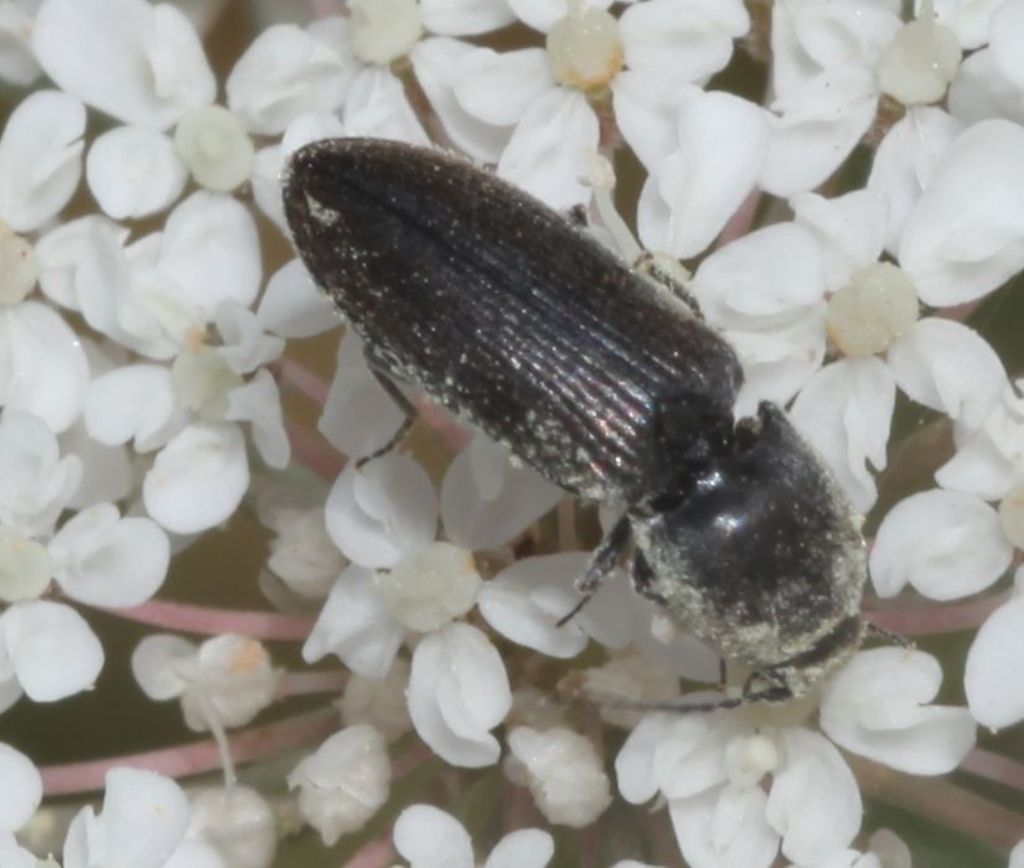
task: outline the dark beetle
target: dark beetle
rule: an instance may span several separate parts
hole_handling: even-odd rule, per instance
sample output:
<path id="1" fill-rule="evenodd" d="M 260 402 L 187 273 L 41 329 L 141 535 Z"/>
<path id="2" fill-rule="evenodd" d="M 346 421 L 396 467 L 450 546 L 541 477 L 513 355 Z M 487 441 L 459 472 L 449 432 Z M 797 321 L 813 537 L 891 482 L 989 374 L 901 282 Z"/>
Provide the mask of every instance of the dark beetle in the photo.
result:
<path id="1" fill-rule="evenodd" d="M 601 542 L 581 586 L 589 595 L 616 564 L 628 557 L 636 591 L 662 605 L 682 626 L 754 671 L 744 698 L 780 700 L 804 693 L 859 646 L 865 630 L 860 610 L 867 565 L 857 517 L 817 454 L 801 439 L 777 405 L 762 403 L 755 418 L 734 419 L 732 410 L 743 376 L 732 347 L 702 321 L 692 302 L 630 269 L 564 217 L 498 178 L 451 156 L 410 145 L 370 139 L 334 139 L 313 143 L 294 153 L 284 179 L 284 206 L 297 249 L 312 274 L 365 341 L 369 363 L 395 398 L 409 410 L 393 379 L 414 385 L 501 443 L 548 479 L 583 498 L 624 509 L 623 516 Z"/>

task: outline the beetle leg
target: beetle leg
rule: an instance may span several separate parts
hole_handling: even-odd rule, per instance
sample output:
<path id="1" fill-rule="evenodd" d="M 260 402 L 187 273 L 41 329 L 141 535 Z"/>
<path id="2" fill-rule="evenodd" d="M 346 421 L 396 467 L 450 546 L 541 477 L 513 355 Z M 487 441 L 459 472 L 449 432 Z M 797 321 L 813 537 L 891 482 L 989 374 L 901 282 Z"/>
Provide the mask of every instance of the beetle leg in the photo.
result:
<path id="1" fill-rule="evenodd" d="M 362 468 L 365 464 L 390 452 L 400 443 L 410 429 L 417 415 L 417 409 L 402 392 L 389 376 L 380 370 L 368 359 L 371 372 L 384 390 L 395 403 L 405 416 L 398 428 L 391 438 L 381 447 L 369 454 L 361 457 L 356 462 L 356 469 Z"/>
<path id="2" fill-rule="evenodd" d="M 632 557 L 630 574 L 635 592 L 641 596 L 664 607 L 668 604 L 665 597 L 654 590 L 655 574 L 640 550 L 635 550 Z"/>
<path id="3" fill-rule="evenodd" d="M 913 649 L 916 647 L 913 640 L 867 621 L 866 626 L 867 631 L 877 637 L 891 644 L 896 645 L 905 649 Z"/>
<path id="4" fill-rule="evenodd" d="M 562 626 L 573 618 L 593 596 L 605 579 L 621 561 L 632 540 L 631 528 L 627 516 L 623 514 L 605 536 L 594 551 L 586 571 L 575 587 L 584 596 L 572 610 L 558 621 L 556 626 Z"/>
<path id="5" fill-rule="evenodd" d="M 637 259 L 632 268 L 660 286 L 668 290 L 689 308 L 693 316 L 699 320 L 704 319 L 701 309 L 695 297 L 676 279 L 664 268 L 658 264 L 653 255 L 645 250 Z"/>

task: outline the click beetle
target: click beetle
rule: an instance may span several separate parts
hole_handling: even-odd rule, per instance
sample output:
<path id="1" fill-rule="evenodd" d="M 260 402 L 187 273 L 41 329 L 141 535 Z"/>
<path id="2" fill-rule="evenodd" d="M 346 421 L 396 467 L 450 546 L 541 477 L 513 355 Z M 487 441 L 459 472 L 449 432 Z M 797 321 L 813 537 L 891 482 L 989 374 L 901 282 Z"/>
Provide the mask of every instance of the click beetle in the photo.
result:
<path id="1" fill-rule="evenodd" d="M 778 407 L 765 401 L 754 416 L 735 420 L 732 410 L 744 376 L 731 346 L 703 321 L 693 301 L 626 266 L 578 225 L 492 174 L 436 150 L 389 141 L 349 138 L 317 141 L 294 152 L 283 178 L 285 212 L 295 245 L 310 272 L 365 342 L 368 364 L 411 420 L 413 411 L 395 381 L 417 387 L 570 493 L 623 511 L 599 545 L 580 586 L 588 596 L 614 567 L 626 561 L 636 590 L 664 608 L 680 625 L 753 672 L 741 698 L 717 706 L 756 700 L 779 701 L 804 694 L 858 647 L 866 631 L 860 608 L 867 564 L 858 518 L 827 468 Z"/>

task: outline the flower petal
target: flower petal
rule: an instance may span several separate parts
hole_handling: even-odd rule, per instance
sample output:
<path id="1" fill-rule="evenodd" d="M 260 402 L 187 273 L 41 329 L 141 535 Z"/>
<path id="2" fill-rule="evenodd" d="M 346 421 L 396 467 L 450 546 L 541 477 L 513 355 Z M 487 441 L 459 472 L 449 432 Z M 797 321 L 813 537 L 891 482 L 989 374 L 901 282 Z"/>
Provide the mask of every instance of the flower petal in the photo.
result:
<path id="1" fill-rule="evenodd" d="M 9 117 L 0 138 L 0 216 L 18 233 L 37 229 L 56 215 L 68 203 L 81 178 L 81 156 L 85 123 L 85 109 L 79 101 L 64 93 L 47 90 L 32 94 L 19 104 Z"/>
<path id="2" fill-rule="evenodd" d="M 988 293 L 1024 267 L 1024 163 L 1018 158 L 1024 147 L 1024 128 L 1005 120 L 988 120 L 973 125 L 955 139 L 942 156 L 927 187 L 910 213 L 898 252 L 901 265 L 915 281 L 921 299 L 932 306 L 944 306 L 971 301 Z"/>
<path id="3" fill-rule="evenodd" d="M 888 351 L 887 359 L 899 386 L 913 400 L 939 411 L 971 430 L 981 426 L 998 403 L 1006 385 L 1006 375 L 1001 361 L 992 346 L 973 330 L 956 321 L 929 317 L 916 323 L 906 334 L 895 341 Z"/>
<path id="4" fill-rule="evenodd" d="M 424 0 L 420 3 L 423 26 L 430 32 L 445 36 L 464 36 L 481 34 L 497 29 L 515 21 L 515 16 L 505 0 Z"/>
<path id="5" fill-rule="evenodd" d="M 113 504 L 105 503 L 92 506 L 80 512 L 64 524 L 50 541 L 48 549 L 53 562 L 54 578 L 70 598 L 93 606 L 122 607 L 137 605 L 151 598 L 161 586 L 166 576 L 170 557 L 170 544 L 165 532 L 150 519 L 141 517 L 121 517 Z"/>
<path id="6" fill-rule="evenodd" d="M 718 234 L 752 189 L 765 156 L 768 138 L 768 124 L 763 111 L 753 103 L 723 92 L 696 92 L 679 107 L 678 146 L 648 179 L 641 194 L 637 217 L 639 238 L 647 248 L 686 258 L 701 252 Z"/>
<path id="7" fill-rule="evenodd" d="M 181 193 L 188 178 L 187 169 L 178 157 L 169 138 L 158 131 L 144 126 L 124 126 L 115 128 L 97 137 L 89 151 L 86 166 L 89 188 L 105 213 L 115 219 L 138 218 L 160 211 L 169 206 Z"/>
<path id="8" fill-rule="evenodd" d="M 59 314 L 47 305 L 34 301 L 28 301 L 9 308 L 0 308 L 0 404 L 10 409 L 28 412 L 43 420 L 52 431 L 59 433 L 69 429 L 81 412 L 84 394 L 89 380 L 89 367 L 80 339 Z"/>
<path id="9" fill-rule="evenodd" d="M 420 465 L 405 456 L 389 455 L 376 459 L 358 470 L 351 461 L 335 482 L 328 497 L 325 518 L 328 534 L 341 551 L 353 562 L 372 568 L 385 568 L 395 566 L 406 554 L 423 549 L 435 539 L 437 524 L 437 503 L 435 491 L 429 477 Z"/>
<path id="10" fill-rule="evenodd" d="M 980 628 L 967 656 L 964 683 L 968 704 L 972 714 L 979 723 L 994 730 L 1015 724 L 1024 718 L 1024 693 L 1018 676 L 1024 661 L 1024 597 L 1016 597 L 993 612 Z"/>
<path id="11" fill-rule="evenodd" d="M 70 606 L 49 601 L 39 600 L 13 604 L 0 615 L 0 644 L 6 646 L 16 677 L 29 698 L 37 702 L 53 702 L 91 688 L 103 665 L 104 657 L 102 646 L 85 620 Z"/>
<path id="12" fill-rule="evenodd" d="M 45 0 L 38 12 L 33 29 L 33 48 L 46 73 L 61 89 L 94 107 L 126 123 L 136 123 L 166 129 L 189 107 L 209 104 L 216 97 L 216 83 L 198 36 L 183 13 L 171 5 L 152 6 L 140 0 Z"/>
<path id="13" fill-rule="evenodd" d="M 84 421 L 90 436 L 109 446 L 124 444 L 134 438 L 137 451 L 147 452 L 164 444 L 178 422 L 181 412 L 176 412 L 170 370 L 162 365 L 137 364 L 116 368 L 97 377 L 90 383 L 85 394 Z"/>
<path id="14" fill-rule="evenodd" d="M 975 745 L 975 723 L 966 709 L 928 704 L 937 694 L 942 678 L 941 668 L 936 659 L 922 652 L 898 648 L 885 647 L 859 652 L 824 685 L 819 716 L 822 730 L 840 747 L 904 772 L 920 775 L 939 775 L 953 770 Z"/>
<path id="15" fill-rule="evenodd" d="M 431 805 L 419 804 L 407 808 L 400 814 L 394 826 L 393 837 L 395 848 L 402 857 L 411 863 L 412 868 L 474 868 L 474 860 L 471 840 L 464 827 L 451 815 Z"/>
<path id="16" fill-rule="evenodd" d="M 42 779 L 37 769 L 27 756 L 4 743 L 0 743 L 0 833 L 16 831 L 26 824 L 35 813 L 41 802 L 42 796 Z"/>
<path id="17" fill-rule="evenodd" d="M 514 132 L 498 163 L 498 174 L 555 208 L 564 210 L 589 201 L 591 191 L 579 181 L 588 175 L 589 162 L 599 143 L 599 122 L 582 93 L 564 88 L 555 88 L 533 102 Z"/>
<path id="18" fill-rule="evenodd" d="M 249 472 L 244 440 L 237 425 L 222 423 L 189 425 L 171 440 L 158 454 L 143 483 L 143 496 L 147 512 L 165 528 L 176 533 L 193 533 L 213 527 L 232 516 L 249 485 Z"/>
<path id="19" fill-rule="evenodd" d="M 844 359 L 829 365 L 817 372 L 795 401 L 790 415 L 794 425 L 822 455 L 856 508 L 865 513 L 874 502 L 877 495 L 876 487 L 868 466 L 869 462 L 877 470 L 885 469 L 887 458 L 886 450 L 895 400 L 895 384 L 891 372 L 880 360 L 873 357 Z"/>
<path id="20" fill-rule="evenodd" d="M 745 786 L 711 790 L 685 799 L 672 799 L 668 806 L 673 828 L 683 856 L 692 866 L 742 865 L 746 868 L 767 868 L 774 862 L 778 847 L 779 837 L 765 819 L 766 795 L 758 786 Z"/>
<path id="21" fill-rule="evenodd" d="M 296 257 L 279 269 L 270 277 L 256 312 L 257 321 L 262 328 L 284 338 L 293 339 L 309 337 L 337 327 L 342 320 L 329 296 L 318 288 L 300 259 Z"/>
<path id="22" fill-rule="evenodd" d="M 901 501 L 889 511 L 878 531 L 870 555 L 870 570 L 873 583 L 879 595 L 885 598 L 895 596 L 908 582 L 919 592 L 934 600 L 950 600 L 976 593 L 992 585 L 1008 569 L 1014 549 L 1003 533 L 999 518 L 994 509 L 972 495 L 940 490 L 917 493 Z"/>
<path id="23" fill-rule="evenodd" d="M 497 843 L 484 864 L 483 868 L 543 868 L 548 865 L 554 854 L 554 840 L 548 832 L 538 828 L 525 828 L 506 834 Z"/>
<path id="24" fill-rule="evenodd" d="M 430 144 L 430 139 L 420 123 L 409 101 L 402 81 L 386 68 L 374 66 L 363 69 L 357 74 L 351 85 L 344 107 L 342 117 L 347 136 L 365 136 L 398 140 L 426 146 Z"/>
<path id="25" fill-rule="evenodd" d="M 511 693 L 502 658 L 483 632 L 467 624 L 455 623 L 424 637 L 414 650 L 407 696 L 410 714 L 415 728 L 421 739 L 449 764 L 458 767 L 475 768 L 494 764 L 500 756 L 500 746 L 490 731 L 503 720 L 511 707 Z"/>

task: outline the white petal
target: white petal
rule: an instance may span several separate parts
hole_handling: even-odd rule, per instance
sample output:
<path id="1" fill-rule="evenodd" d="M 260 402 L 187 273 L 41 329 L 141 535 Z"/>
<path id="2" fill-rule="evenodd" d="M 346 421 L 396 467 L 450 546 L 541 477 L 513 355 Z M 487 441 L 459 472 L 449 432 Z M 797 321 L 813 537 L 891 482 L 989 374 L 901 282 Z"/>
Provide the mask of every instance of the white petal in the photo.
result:
<path id="1" fill-rule="evenodd" d="M 1019 89 L 1024 87 L 1024 65 L 1021 61 L 1020 53 L 1017 49 L 1024 38 L 1024 4 L 1019 0 L 1003 0 L 992 14 L 989 46 L 992 51 L 994 60 L 1005 78 Z"/>
<path id="2" fill-rule="evenodd" d="M 54 578 L 70 598 L 94 606 L 119 607 L 138 605 L 154 595 L 166 577 L 170 556 L 170 544 L 165 532 L 150 519 L 139 517 L 120 517 L 115 505 L 98 504 L 80 512 L 64 524 L 48 545 L 54 568 Z"/>
<path id="3" fill-rule="evenodd" d="M 555 208 L 566 209 L 589 200 L 591 191 L 579 181 L 587 176 L 589 162 L 599 143 L 599 122 L 583 94 L 557 87 L 535 101 L 519 123 L 498 163 L 498 174 Z"/>
<path id="4" fill-rule="evenodd" d="M 352 671 L 366 678 L 381 679 L 387 674 L 405 635 L 404 629 L 388 610 L 387 605 L 376 589 L 372 571 L 351 564 L 337 580 L 302 650 L 303 658 L 308 662 L 315 662 L 330 653 L 337 655 Z"/>
<path id="5" fill-rule="evenodd" d="M 869 190 L 858 190 L 832 199 L 827 199 L 814 193 L 797 194 L 789 203 L 794 212 L 794 221 L 812 231 L 819 242 L 823 256 L 828 290 L 834 291 L 844 286 L 856 270 L 876 260 L 881 252 L 885 235 L 888 204 L 885 196 L 881 193 Z"/>
<path id="6" fill-rule="evenodd" d="M 169 138 L 158 131 L 145 126 L 124 126 L 115 128 L 99 136 L 90 148 L 86 166 L 89 188 L 105 213 L 116 219 L 139 218 L 162 210 L 176 200 L 184 188 L 188 175 Z"/>
<path id="7" fill-rule="evenodd" d="M 988 41 L 993 13 L 1004 0 L 972 0 L 966 3 L 961 0 L 934 0 L 934 9 L 937 21 L 954 32 L 964 49 L 978 48 Z M 923 0 L 915 0 L 915 11 L 919 15 Z"/>
<path id="8" fill-rule="evenodd" d="M 967 655 L 964 683 L 968 704 L 972 714 L 979 723 L 994 730 L 1009 726 L 1024 719 L 1024 692 L 1021 688 L 1019 673 L 1024 662 L 1024 597 L 1016 597 L 993 612 L 981 627 Z"/>
<path id="9" fill-rule="evenodd" d="M 294 258 L 279 269 L 270 277 L 256 312 L 257 321 L 263 329 L 288 339 L 293 339 L 309 337 L 334 328 L 340 323 L 340 316 L 329 296 L 318 288 L 300 258 Z"/>
<path id="10" fill-rule="evenodd" d="M 405 809 L 399 816 L 393 829 L 393 839 L 397 852 L 411 864 L 411 868 L 473 868 L 474 862 L 471 840 L 464 827 L 451 815 L 431 805 L 417 804 Z"/>
<path id="11" fill-rule="evenodd" d="M 616 124 L 625 139 L 649 174 L 654 173 L 661 164 L 678 146 L 678 126 L 677 117 L 680 105 L 696 93 L 695 88 L 684 86 L 670 90 L 661 86 L 660 78 L 654 73 L 640 74 L 630 68 L 619 73 L 611 84 Z"/>
<path id="12" fill-rule="evenodd" d="M 226 362 L 231 370 L 238 374 L 248 374 L 278 358 L 284 350 L 284 339 L 264 333 L 255 313 L 231 300 L 220 303 L 215 312 L 214 321 L 223 343 L 217 351 Z"/>
<path id="13" fill-rule="evenodd" d="M 73 195 L 81 176 L 82 137 L 85 125 L 85 110 L 80 102 L 67 94 L 47 89 L 30 95 L 10 114 L 0 140 L 0 216 L 18 233 L 37 229 L 57 214 Z"/>
<path id="14" fill-rule="evenodd" d="M 388 800 L 391 776 L 386 744 L 380 733 L 370 725 L 362 724 L 345 728 L 331 736 L 312 753 L 303 758 L 287 777 L 289 789 L 299 789 L 298 806 L 302 815 L 320 834 L 325 846 L 332 847 L 342 836 L 360 830 Z"/>
<path id="15" fill-rule="evenodd" d="M 493 126 L 508 126 L 518 123 L 537 99 L 556 86 L 549 59 L 544 49 L 532 48 L 502 53 L 480 47 L 464 55 L 457 71 L 458 77 L 453 81 L 455 97 L 460 107 L 472 116 Z M 501 93 L 501 99 L 495 100 L 496 93 Z"/>
<path id="16" fill-rule="evenodd" d="M 618 787 L 624 799 L 632 804 L 639 805 L 651 800 L 657 793 L 660 779 L 656 765 L 659 745 L 671 735 L 673 721 L 670 716 L 663 714 L 647 714 L 632 730 L 615 759 L 614 765 Z"/>
<path id="17" fill-rule="evenodd" d="M 404 414 L 370 371 L 364 358 L 362 342 L 352 330 L 347 330 L 339 344 L 336 369 L 317 428 L 330 443 L 342 452 L 355 457 L 367 456 L 386 444 L 398 429 L 404 418 Z"/>
<path id="18" fill-rule="evenodd" d="M 249 472 L 244 440 L 237 425 L 221 424 L 191 424 L 173 438 L 158 454 L 143 483 L 143 496 L 147 512 L 165 528 L 176 533 L 193 533 L 210 528 L 224 521 L 234 513 L 249 485 Z"/>
<path id="19" fill-rule="evenodd" d="M 768 125 L 763 111 L 753 103 L 723 92 L 697 94 L 684 102 L 679 110 L 678 148 L 663 161 L 655 174 L 648 179 L 642 192 L 637 216 L 639 237 L 646 247 L 685 258 L 699 253 L 714 239 L 753 187 L 766 152 Z"/>
<path id="20" fill-rule="evenodd" d="M 430 139 L 420 123 L 407 97 L 402 82 L 389 69 L 374 66 L 363 69 L 354 79 L 344 106 L 342 117 L 346 135 L 355 136 L 365 136 L 398 140 L 421 145 L 430 145 Z"/>
<path id="21" fill-rule="evenodd" d="M 592 825 L 611 803 L 610 786 L 602 758 L 589 738 L 564 726 L 545 727 L 541 729 L 519 726 L 510 731 L 507 738 L 510 753 L 509 762 L 524 777 L 539 810 L 549 822 L 574 828 L 584 828 Z"/>
<path id="22" fill-rule="evenodd" d="M 371 462 L 360 470 L 351 461 L 332 486 L 325 509 L 328 534 L 345 556 L 359 565 L 375 568 L 393 567 L 406 554 L 423 549 L 435 539 L 437 524 L 437 500 L 430 478 L 419 464 L 404 456 L 388 455 Z"/>
<path id="23" fill-rule="evenodd" d="M 535 828 L 527 828 L 506 834 L 497 843 L 484 864 L 483 868 L 542 868 L 549 864 L 554 854 L 554 840 L 548 832 Z"/>
<path id="24" fill-rule="evenodd" d="M 579 575 L 580 558 L 573 552 L 547 556 L 525 558 L 501 571 L 481 589 L 478 599 L 480 613 L 492 628 L 514 642 L 553 657 L 566 659 L 576 656 L 587 645 L 587 637 L 576 619 L 560 628 L 556 626 L 557 620 L 572 611 L 578 598 L 571 585 Z"/>
<path id="25" fill-rule="evenodd" d="M 421 11 L 423 26 L 432 33 L 448 36 L 475 35 L 497 29 L 515 21 L 515 16 L 505 0 L 421 0 Z"/>
<path id="26" fill-rule="evenodd" d="M 778 848 L 778 837 L 765 820 L 765 793 L 756 786 L 716 789 L 689 798 L 670 800 L 669 811 L 674 831 L 684 858 L 696 868 L 714 868 L 725 865 L 749 868 L 768 868 L 774 861 Z"/>
<path id="27" fill-rule="evenodd" d="M 511 706 L 511 693 L 503 662 L 498 652 L 482 632 L 467 624 L 453 623 L 442 630 L 425 636 L 414 650 L 407 696 L 410 714 L 415 728 L 421 739 L 449 764 L 458 767 L 476 768 L 493 764 L 499 759 L 501 747 L 489 731 L 503 721 Z"/>
<path id="28" fill-rule="evenodd" d="M 175 401 L 169 368 L 160 365 L 138 364 L 116 368 L 95 378 L 89 385 L 85 395 L 84 420 L 90 436 L 107 445 L 120 445 L 134 439 L 137 451 L 145 452 L 164 444 L 175 419 Z"/>
<path id="29" fill-rule="evenodd" d="M 619 19 L 626 65 L 635 70 L 655 72 L 663 77 L 664 86 L 673 89 L 686 82 L 704 83 L 713 74 L 726 66 L 732 55 L 734 38 L 743 36 L 749 30 L 750 20 L 743 3 L 736 0 L 650 0 L 628 7 Z"/>
<path id="30" fill-rule="evenodd" d="M 7 82 L 22 87 L 33 84 L 43 73 L 32 52 L 31 45 L 31 30 L 35 9 L 34 4 L 30 3 L 24 7 L 17 4 L 8 4 L 0 13 L 0 78 Z"/>
<path id="31" fill-rule="evenodd" d="M 966 126 L 986 119 L 1003 118 L 1020 123 L 1024 120 L 1024 103 L 1021 99 L 1019 90 L 1002 75 L 992 50 L 984 48 L 964 58 L 950 86 L 947 101 L 950 114 Z"/>
<path id="32" fill-rule="evenodd" d="M 187 18 L 177 8 L 167 5 L 153 7 L 141 0 L 46 0 L 37 15 L 33 31 L 33 47 L 44 70 L 63 90 L 122 121 L 167 129 L 187 107 L 210 104 L 216 96 L 216 83 L 198 37 Z"/>
<path id="33" fill-rule="evenodd" d="M 194 731 L 199 732 L 214 728 L 215 723 L 228 728 L 245 725 L 271 704 L 278 692 L 278 672 L 271 665 L 269 655 L 261 642 L 234 634 L 221 634 L 206 640 L 200 645 L 195 659 L 185 671 L 186 689 L 181 698 L 181 706 L 186 725 Z"/>
<path id="34" fill-rule="evenodd" d="M 508 0 L 509 5 L 520 20 L 536 30 L 546 33 L 554 23 L 568 14 L 571 6 L 569 0 Z M 584 7 L 606 8 L 611 5 L 612 0 L 585 0 Z"/>
<path id="35" fill-rule="evenodd" d="M 923 189 L 928 185 L 935 167 L 944 151 L 962 129 L 961 123 L 941 109 L 929 106 L 909 107 L 905 116 L 892 126 L 877 148 L 867 184 L 868 189 L 884 193 L 889 199 L 888 219 L 885 229 L 885 247 L 892 254 L 896 253 L 908 217 Z"/>
<path id="36" fill-rule="evenodd" d="M 126 448 L 119 446 L 106 446 L 90 436 L 83 422 L 80 421 L 60 437 L 61 451 L 65 454 L 77 458 L 81 464 L 82 476 L 78 487 L 68 503 L 70 509 L 81 509 L 96 503 L 120 501 L 129 496 L 136 484 L 131 459 Z"/>
<path id="37" fill-rule="evenodd" d="M 908 582 L 919 592 L 934 600 L 950 600 L 976 593 L 992 585 L 1006 571 L 1012 557 L 1012 546 L 1003 533 L 996 511 L 975 496 L 936 489 L 916 494 L 900 502 L 889 511 L 878 531 L 870 556 L 870 569 L 875 590 L 883 597 L 895 596 Z"/>
<path id="38" fill-rule="evenodd" d="M 42 795 L 42 780 L 38 771 L 28 757 L 6 744 L 0 742 L 0 833 L 17 831 L 29 821 L 41 803 Z"/>
<path id="39" fill-rule="evenodd" d="M 797 428 L 820 453 L 857 509 L 865 513 L 874 502 L 877 492 L 868 464 L 879 470 L 885 469 L 887 458 L 886 451 L 895 399 L 895 384 L 891 372 L 878 358 L 844 359 L 827 366 L 815 375 L 797 398 L 791 412 L 791 419 Z"/>
<path id="40" fill-rule="evenodd" d="M 203 311 L 208 319 L 223 300 L 232 300 L 248 308 L 257 296 L 262 275 L 260 248 L 255 224 L 248 210 L 234 198 L 226 194 L 198 191 L 187 198 L 171 212 L 165 224 L 159 260 L 159 269 L 179 283 L 180 299 Z"/>
<path id="41" fill-rule="evenodd" d="M 351 54 L 345 18 L 335 17 L 321 20 L 305 31 L 292 24 L 276 25 L 265 30 L 255 39 L 233 68 L 226 82 L 228 106 L 243 119 L 252 133 L 279 134 L 296 118 L 309 112 L 332 113 L 341 107 L 357 65 Z"/>
<path id="42" fill-rule="evenodd" d="M 844 161 L 870 126 L 875 116 L 877 100 L 872 73 L 853 67 L 847 67 L 826 73 L 814 80 L 797 95 L 788 96 L 783 104 L 778 102 L 771 107 L 781 115 L 774 119 L 765 157 L 759 177 L 759 186 L 767 192 L 780 196 L 789 196 L 818 187 Z"/>
<path id="43" fill-rule="evenodd" d="M 55 522 L 77 488 L 81 477 L 80 461 L 72 456 L 60 457 L 56 437 L 42 421 L 28 413 L 7 409 L 0 418 L 0 477 L 5 483 L 0 489 L 0 523 L 28 537 L 50 535 Z"/>
<path id="44" fill-rule="evenodd" d="M 929 305 L 942 306 L 970 301 L 987 293 L 1024 267 L 1024 165 L 1018 157 L 1024 148 L 1024 128 L 1008 121 L 990 120 L 973 125 L 954 140 L 936 166 L 931 181 L 910 214 L 899 249 L 900 263 L 915 281 L 920 297 Z"/>
<path id="45" fill-rule="evenodd" d="M 94 854 L 101 863 L 131 865 L 137 868 L 161 868 L 185 835 L 188 824 L 189 812 L 188 799 L 175 781 L 157 773 L 140 769 L 115 768 L 107 773 L 103 810 L 99 818 L 103 851 Z"/>
<path id="46" fill-rule="evenodd" d="M 41 600 L 15 604 L 0 614 L 0 643 L 6 646 L 17 678 L 28 697 L 37 702 L 52 702 L 91 688 L 103 665 L 104 655 L 102 647 L 86 621 L 72 608 L 63 604 Z"/>
<path id="47" fill-rule="evenodd" d="M 106 235 L 112 240 L 112 249 L 121 250 L 130 232 L 105 218 L 97 215 L 89 215 L 58 226 L 43 236 L 35 246 L 35 254 L 39 272 L 40 287 L 45 295 L 57 304 L 77 311 L 82 309 L 77 292 L 83 257 L 87 259 L 90 249 L 96 246 L 96 235 Z"/>
<path id="48" fill-rule="evenodd" d="M 456 145 L 476 160 L 495 164 L 509 136 L 509 131 L 486 122 L 465 109 L 456 98 L 456 86 L 467 80 L 462 74 L 462 67 L 478 52 L 491 53 L 489 49 L 479 48 L 448 37 L 435 37 L 418 42 L 410 55 L 416 77 L 446 133 Z"/>
<path id="49" fill-rule="evenodd" d="M 775 771 L 766 808 L 766 816 L 772 827 L 782 835 L 782 852 L 788 858 L 800 864 L 816 862 L 832 852 L 850 844 L 860 827 L 863 808 L 857 782 L 839 751 L 820 734 L 799 728 L 785 728 L 779 735 L 784 756 L 781 769 Z"/>
<path id="50" fill-rule="evenodd" d="M 188 671 L 184 664 L 190 663 L 196 659 L 198 649 L 193 643 L 179 636 L 163 634 L 145 636 L 135 648 L 131 657 L 132 673 L 141 690 L 153 701 L 165 701 L 180 696 L 188 686 L 181 673 Z"/>
<path id="51" fill-rule="evenodd" d="M 474 472 L 472 454 L 475 439 L 448 467 L 442 485 L 440 497 L 442 520 L 447 537 L 460 546 L 474 550 L 492 549 L 510 541 L 548 512 L 564 495 L 563 491 L 547 481 L 529 467 L 510 464 L 506 450 L 500 457 L 503 472 L 496 492 L 483 491 Z"/>
<path id="52" fill-rule="evenodd" d="M 708 320 L 722 328 L 740 327 L 754 317 L 768 317 L 786 313 L 818 302 L 823 298 L 825 290 L 824 264 L 818 243 L 809 229 L 794 223 L 780 223 L 753 232 L 729 243 L 706 258 L 694 275 L 692 288 Z M 740 314 L 744 319 L 739 319 L 731 314 Z"/>
<path id="53" fill-rule="evenodd" d="M 936 317 L 929 317 L 916 323 L 907 334 L 896 340 L 888 351 L 887 358 L 899 386 L 912 399 L 945 414 L 969 428 L 977 428 L 986 420 L 998 402 L 1006 385 L 1006 375 L 996 351 L 976 332 L 960 323 Z"/>
<path id="54" fill-rule="evenodd" d="M 63 432 L 71 426 L 81 411 L 84 393 L 89 379 L 89 367 L 79 338 L 58 313 L 48 306 L 36 301 L 27 301 L 13 307 L 0 309 L 0 404 L 10 409 L 31 413 L 44 421 L 55 433 Z"/>
<path id="55" fill-rule="evenodd" d="M 266 368 L 261 368 L 252 379 L 244 385 L 230 391 L 227 395 L 228 406 L 224 415 L 225 420 L 250 423 L 253 441 L 262 459 L 270 468 L 279 469 L 287 467 L 291 457 L 290 441 L 285 430 L 280 396 L 275 379 Z"/>
<path id="56" fill-rule="evenodd" d="M 949 706 L 929 705 L 938 692 L 942 677 L 941 668 L 935 658 L 922 652 L 886 647 L 857 653 L 823 688 L 819 717 L 822 730 L 840 747 L 908 773 L 920 775 L 942 775 L 955 768 L 975 744 L 975 724 L 967 710 Z"/>

